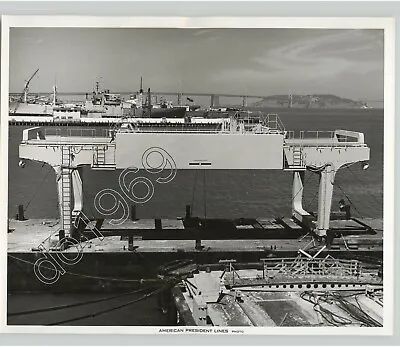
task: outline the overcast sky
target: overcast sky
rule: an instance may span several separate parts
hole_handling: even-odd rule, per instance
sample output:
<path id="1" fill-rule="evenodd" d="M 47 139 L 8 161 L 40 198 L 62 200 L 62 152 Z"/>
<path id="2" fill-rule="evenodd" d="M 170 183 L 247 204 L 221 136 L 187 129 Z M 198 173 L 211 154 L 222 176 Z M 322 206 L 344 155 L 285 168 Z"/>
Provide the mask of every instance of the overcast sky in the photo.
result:
<path id="1" fill-rule="evenodd" d="M 327 93 L 354 99 L 383 100 L 383 30 L 291 29 L 118 29 L 42 28 L 11 28 L 10 33 L 10 92 L 21 92 L 25 81 L 39 68 L 39 73 L 31 82 L 31 92 L 51 92 L 55 79 L 60 92 L 91 92 L 96 80 L 100 79 L 102 87 L 116 91 L 138 91 L 141 76 L 143 76 L 145 88 L 151 87 L 155 92 L 179 91 L 182 87 L 184 92 L 230 93 L 235 94 L 261 95 L 286 94 L 290 92 L 297 94 Z"/>

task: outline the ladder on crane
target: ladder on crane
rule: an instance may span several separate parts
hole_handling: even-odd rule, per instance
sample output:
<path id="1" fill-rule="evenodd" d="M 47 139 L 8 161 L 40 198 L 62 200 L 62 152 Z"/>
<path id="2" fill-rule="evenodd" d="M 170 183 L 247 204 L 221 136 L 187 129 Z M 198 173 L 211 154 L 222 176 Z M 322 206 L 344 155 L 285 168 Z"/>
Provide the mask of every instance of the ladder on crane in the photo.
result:
<path id="1" fill-rule="evenodd" d="M 305 171 L 306 167 L 304 157 L 303 148 L 300 146 L 291 146 L 291 163 L 288 157 L 287 160 L 287 164 L 286 164 L 284 169 L 287 171 Z"/>
<path id="2" fill-rule="evenodd" d="M 61 183 L 61 209 L 62 213 L 61 220 L 61 226 L 64 231 L 70 231 L 71 227 L 71 222 L 72 218 L 71 207 L 72 202 L 71 195 L 71 171 L 70 167 L 71 163 L 71 150 L 70 146 L 61 146 L 61 173 L 60 177 Z"/>
<path id="3" fill-rule="evenodd" d="M 109 155 L 106 158 L 108 147 L 109 146 L 105 146 L 101 145 L 103 146 L 96 146 L 93 152 L 93 156 L 92 169 L 95 170 L 114 170 L 115 168 L 115 159 L 110 158 Z"/>
<path id="4" fill-rule="evenodd" d="M 293 167 L 297 168 L 301 168 L 304 166 L 302 150 L 301 147 L 293 147 Z"/>

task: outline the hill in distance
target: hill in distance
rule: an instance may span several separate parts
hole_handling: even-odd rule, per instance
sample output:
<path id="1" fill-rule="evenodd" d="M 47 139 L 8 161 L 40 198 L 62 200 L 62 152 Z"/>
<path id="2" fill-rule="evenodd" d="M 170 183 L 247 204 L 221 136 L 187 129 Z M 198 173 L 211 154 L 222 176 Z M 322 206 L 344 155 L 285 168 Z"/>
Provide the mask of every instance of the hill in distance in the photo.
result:
<path id="1" fill-rule="evenodd" d="M 328 94 L 314 94 L 312 95 L 292 95 L 291 101 L 289 95 L 275 95 L 266 97 L 261 100 L 254 103 L 250 106 L 263 108 L 264 107 L 279 107 L 306 108 L 368 108 L 366 103 L 357 101 Z"/>

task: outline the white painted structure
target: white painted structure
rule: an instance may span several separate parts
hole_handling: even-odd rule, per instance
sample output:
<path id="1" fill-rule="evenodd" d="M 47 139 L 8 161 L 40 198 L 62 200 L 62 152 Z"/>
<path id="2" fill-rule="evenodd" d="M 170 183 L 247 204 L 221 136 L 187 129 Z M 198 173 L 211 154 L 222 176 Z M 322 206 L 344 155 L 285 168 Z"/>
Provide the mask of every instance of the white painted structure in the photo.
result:
<path id="1" fill-rule="evenodd" d="M 81 212 L 83 203 L 80 169 L 85 165 L 90 165 L 93 170 L 111 170 L 132 168 L 152 170 L 161 170 L 167 161 L 173 170 L 198 169 L 231 169 L 288 170 L 293 172 L 292 214 L 295 219 L 314 230 L 317 235 L 324 236 L 329 227 L 333 187 L 336 172 L 343 166 L 359 162 L 366 166 L 370 155 L 370 149 L 364 142 L 364 134 L 356 132 L 337 130 L 328 134 L 313 133 L 313 138 L 309 138 L 306 132 L 301 132 L 298 138 L 294 138 L 294 133 L 285 131 L 276 115 L 269 115 L 265 123 L 249 124 L 242 120 L 232 119 L 222 119 L 219 124 L 211 124 L 207 127 L 190 124 L 156 124 L 152 127 L 141 128 L 136 124 L 129 123 L 121 127 L 119 131 L 111 132 L 103 137 L 97 137 L 87 129 L 83 129 L 79 135 L 71 132 L 64 136 L 59 135 L 47 136 L 40 127 L 24 130 L 19 150 L 20 158 L 45 162 L 53 166 L 57 174 L 62 227 L 68 232 L 71 228 L 73 219 Z M 310 214 L 304 210 L 302 204 L 304 173 L 307 169 L 320 175 L 318 210 L 317 225 L 309 224 Z M 74 195 L 74 207 L 71 206 L 71 187 Z"/>

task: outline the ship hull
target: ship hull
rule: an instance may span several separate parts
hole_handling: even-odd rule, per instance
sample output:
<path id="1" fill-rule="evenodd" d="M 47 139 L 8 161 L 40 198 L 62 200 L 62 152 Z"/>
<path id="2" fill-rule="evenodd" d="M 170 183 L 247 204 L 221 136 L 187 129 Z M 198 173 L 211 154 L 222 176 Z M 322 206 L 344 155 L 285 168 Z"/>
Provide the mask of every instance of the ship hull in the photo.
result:
<path id="1" fill-rule="evenodd" d="M 172 108 L 166 108 L 152 109 L 151 112 L 150 117 L 153 118 L 182 118 L 184 117 L 186 112 L 185 108 L 178 107 L 174 107 Z"/>
<path id="2" fill-rule="evenodd" d="M 140 109 L 124 110 L 124 116 L 131 115 L 132 117 L 143 118 L 181 118 L 185 117 L 186 109 L 182 107 L 173 107 L 171 108 L 150 108 L 152 109 L 144 108 Z"/>
<path id="3" fill-rule="evenodd" d="M 19 103 L 21 104 L 14 103 L 10 103 L 9 108 L 9 114 L 11 117 L 16 116 L 52 116 L 53 114 L 53 108 L 51 105 L 37 104 L 31 104 Z"/>

